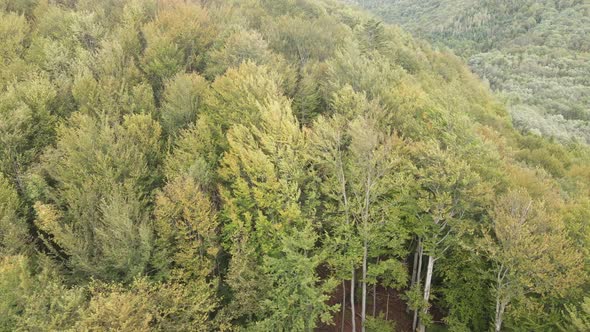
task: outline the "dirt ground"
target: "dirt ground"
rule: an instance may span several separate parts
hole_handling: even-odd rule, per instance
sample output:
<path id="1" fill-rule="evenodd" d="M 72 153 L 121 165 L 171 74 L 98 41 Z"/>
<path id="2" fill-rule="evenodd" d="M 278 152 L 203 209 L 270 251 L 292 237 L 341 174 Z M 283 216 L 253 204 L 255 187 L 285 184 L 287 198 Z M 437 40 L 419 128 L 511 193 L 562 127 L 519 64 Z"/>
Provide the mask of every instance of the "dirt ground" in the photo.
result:
<path id="1" fill-rule="evenodd" d="M 400 298 L 400 294 L 396 291 L 392 289 L 385 289 L 381 287 L 377 287 L 375 312 L 377 316 L 381 313 L 387 316 L 387 320 L 395 321 L 396 327 L 396 331 L 403 332 L 411 332 L 412 320 L 411 313 L 406 313 L 406 303 Z M 338 332 L 342 331 L 341 327 L 342 319 L 342 310 L 335 313 L 333 321 L 335 325 L 329 326 L 322 326 L 316 329 L 317 332 Z M 344 331 L 348 332 L 352 332 L 350 298 L 348 293 L 349 289 L 349 284 L 347 284 L 347 303 L 345 311 L 345 316 Z M 372 315 L 373 311 L 373 290 L 371 286 L 368 290 L 367 309 L 367 315 Z M 330 301 L 331 304 L 342 303 L 342 288 L 340 285 L 337 292 L 334 293 Z M 355 306 L 356 314 L 356 330 L 360 331 L 361 322 L 360 317 L 361 308 L 360 303 Z"/>

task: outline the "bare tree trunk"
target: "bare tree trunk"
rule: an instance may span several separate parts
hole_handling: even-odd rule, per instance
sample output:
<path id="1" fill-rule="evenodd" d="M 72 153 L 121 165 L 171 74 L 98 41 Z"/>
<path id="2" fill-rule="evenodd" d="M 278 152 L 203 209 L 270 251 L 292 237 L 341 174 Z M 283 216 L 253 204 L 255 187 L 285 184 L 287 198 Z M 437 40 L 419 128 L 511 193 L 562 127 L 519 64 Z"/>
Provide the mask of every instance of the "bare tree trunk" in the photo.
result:
<path id="1" fill-rule="evenodd" d="M 390 295 L 389 290 L 390 289 L 386 288 L 387 294 L 386 307 L 385 320 L 388 320 L 389 305 L 389 301 Z"/>
<path id="2" fill-rule="evenodd" d="M 419 239 L 419 244 L 416 250 L 417 250 L 418 254 L 418 265 L 416 273 L 416 283 L 420 288 L 421 280 L 422 263 L 423 257 L 423 248 L 421 244 L 421 239 Z M 416 331 L 418 320 L 418 312 L 419 311 L 415 310 L 413 316 L 413 320 L 412 331 Z"/>
<path id="3" fill-rule="evenodd" d="M 362 275 L 362 296 L 361 319 L 361 332 L 365 332 L 366 309 L 367 291 L 367 280 L 366 282 L 367 274 L 367 264 L 368 248 L 368 244 L 366 238 L 364 241 L 363 252 Z"/>
<path id="4" fill-rule="evenodd" d="M 503 314 L 505 310 L 505 308 L 507 304 L 505 301 L 501 301 L 499 297 L 497 297 L 496 305 L 495 324 L 495 332 L 500 332 L 501 330 L 502 325 L 503 321 Z"/>
<path id="5" fill-rule="evenodd" d="M 428 257 L 427 272 L 425 283 L 424 294 L 424 300 L 427 305 L 428 303 L 430 296 L 431 284 L 433 271 L 434 263 L 435 260 L 433 256 L 429 255 Z M 420 332 L 425 332 L 425 328 L 424 323 L 420 322 L 418 330 Z M 428 306 L 424 307 L 426 308 L 423 308 L 423 312 L 425 315 L 428 311 Z"/>
<path id="6" fill-rule="evenodd" d="M 377 288 L 377 284 L 375 281 L 375 284 L 373 286 L 373 301 L 372 316 L 375 317 L 376 317 L 376 296 Z"/>
<path id="7" fill-rule="evenodd" d="M 342 282 L 343 295 L 342 296 L 342 306 L 341 325 L 341 332 L 344 332 L 345 319 L 346 309 L 346 287 L 344 279 Z"/>
<path id="8" fill-rule="evenodd" d="M 418 321 L 418 312 L 419 311 L 415 310 L 413 316 L 413 320 L 412 331 L 416 331 L 416 329 Z"/>
<path id="9" fill-rule="evenodd" d="M 351 292 L 350 290 L 351 302 L 351 308 L 352 322 L 351 320 L 352 328 L 352 332 L 356 332 L 356 317 L 355 302 L 354 298 L 355 290 L 355 276 L 354 265 L 352 268 L 351 287 L 350 285 Z"/>
<path id="10" fill-rule="evenodd" d="M 368 233 L 369 212 L 370 200 L 370 189 L 372 185 L 371 178 L 371 173 L 369 172 L 366 183 L 364 202 L 363 221 L 363 251 L 362 274 L 362 301 L 361 324 L 361 331 L 365 332 L 366 311 L 367 289 L 367 270 L 368 248 L 368 239 L 367 241 Z"/>
<path id="11" fill-rule="evenodd" d="M 501 295 L 501 291 L 504 277 L 507 272 L 507 268 L 505 271 L 503 264 L 498 268 L 497 281 L 497 285 L 496 304 L 494 326 L 494 331 L 497 332 L 501 331 L 503 320 L 503 315 L 505 308 L 508 303 L 508 299 L 502 299 Z"/>
<path id="12" fill-rule="evenodd" d="M 421 240 L 422 239 L 418 238 L 418 243 L 414 254 L 413 265 L 411 281 L 410 289 L 411 288 L 415 285 L 416 281 L 417 274 L 418 260 L 419 253 L 421 244 Z M 410 309 L 409 307 L 410 306 L 406 307 L 406 313 L 410 313 Z"/>
<path id="13" fill-rule="evenodd" d="M 418 260 L 419 252 L 421 244 L 420 245 L 420 240 L 419 238 L 418 243 L 415 253 L 414 252 L 413 267 L 411 280 L 411 284 L 410 287 L 414 286 L 416 279 L 417 274 Z"/>

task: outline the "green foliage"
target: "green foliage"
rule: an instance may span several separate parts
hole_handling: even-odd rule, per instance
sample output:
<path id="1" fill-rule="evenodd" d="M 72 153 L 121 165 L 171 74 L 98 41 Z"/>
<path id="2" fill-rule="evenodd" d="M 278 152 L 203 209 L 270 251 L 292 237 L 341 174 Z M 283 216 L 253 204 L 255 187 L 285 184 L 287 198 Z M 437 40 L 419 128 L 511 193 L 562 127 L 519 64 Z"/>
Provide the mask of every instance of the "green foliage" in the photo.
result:
<path id="1" fill-rule="evenodd" d="M 32 259 L 22 256 L 8 256 L 0 259 L 0 294 L 2 294 L 0 305 L 0 329 L 4 331 L 59 330 L 71 330 L 74 325 L 80 317 L 78 312 L 85 306 L 86 292 L 80 287 L 67 287 L 62 281 L 56 269 L 51 264 L 42 259 L 36 262 Z"/>
<path id="2" fill-rule="evenodd" d="M 392 321 L 385 320 L 383 314 L 379 314 L 381 315 L 378 317 L 370 317 L 367 321 L 366 327 L 366 331 L 371 332 L 391 332 L 396 331 L 396 327 L 394 322 Z"/>
<path id="3" fill-rule="evenodd" d="M 155 230 L 156 235 L 155 264 L 160 274 L 167 276 L 171 274 L 184 280 L 189 280 L 195 278 L 203 278 L 211 275 L 216 267 L 216 257 L 219 251 L 217 240 L 218 224 L 214 208 L 209 200 L 192 178 L 178 177 L 168 183 L 163 192 L 156 197 L 156 208 L 155 213 L 156 217 Z"/>
<path id="4" fill-rule="evenodd" d="M 445 318 L 445 322 L 451 331 L 462 331 L 485 330 L 489 327 L 489 317 L 493 317 L 492 295 L 490 291 L 489 284 L 493 277 L 488 270 L 486 259 L 478 252 L 473 252 L 468 249 L 464 251 L 458 250 L 447 255 L 444 262 L 441 262 L 443 266 L 441 274 L 445 280 L 440 290 L 440 296 L 441 306 L 448 307 L 449 313 Z"/>
<path id="5" fill-rule="evenodd" d="M 258 66 L 248 60 L 238 67 L 229 69 L 224 75 L 219 77 L 212 83 L 211 88 L 212 92 L 206 102 L 212 120 L 221 127 L 224 131 L 228 130 L 232 125 L 239 124 L 249 125 L 256 123 L 260 120 L 259 109 L 259 104 L 271 100 L 283 99 L 281 86 L 282 78 L 280 74 L 266 66 Z"/>
<path id="6" fill-rule="evenodd" d="M 572 307 L 568 308 L 568 312 L 571 322 L 566 330 L 580 331 L 587 331 L 590 327 L 590 298 L 586 297 L 585 296 L 584 301 L 581 305 L 581 310 Z"/>
<path id="7" fill-rule="evenodd" d="M 572 245 L 564 231 L 563 221 L 546 211 L 544 203 L 533 201 L 526 192 L 511 191 L 497 199 L 492 215 L 495 240 L 486 235 L 485 239 L 488 256 L 493 262 L 495 271 L 496 323 L 501 322 L 504 308 L 514 300 L 518 301 L 513 310 L 523 310 L 530 313 L 550 304 L 547 300 L 537 304 L 538 299 L 552 294 L 552 299 L 558 299 L 576 293 L 584 281 L 583 258 Z M 540 326 L 555 318 L 534 315 L 530 318 L 524 315 L 531 327 Z M 517 315 L 515 325 L 520 327 L 524 324 Z"/>
<path id="8" fill-rule="evenodd" d="M 142 28 L 142 32 L 145 37 L 145 48 L 141 62 L 143 71 L 147 74 L 158 100 L 163 87 L 164 82 L 185 69 L 195 69 L 200 67 L 199 59 L 215 35 L 215 28 L 210 20 L 206 9 L 196 4 L 171 1 L 160 8 L 158 14 L 153 21 L 146 23 Z"/>
<path id="9" fill-rule="evenodd" d="M 203 78 L 195 74 L 179 74 L 167 83 L 164 94 L 164 104 L 161 115 L 161 120 L 163 131 L 170 135 L 174 135 L 186 125 L 195 121 L 205 98 L 207 89 L 207 83 Z"/>
<path id="10" fill-rule="evenodd" d="M 19 210 L 22 208 L 20 199 L 13 187 L 5 178 L 0 175 L 0 257 L 13 255 L 25 252 L 30 240 L 26 223 L 20 215 Z"/>
<path id="11" fill-rule="evenodd" d="M 441 52 L 400 30 L 331 0 L 198 0 L 26 1 L 0 0 L 0 331 L 87 331 L 110 330 L 155 331 L 311 331 L 341 321 L 349 325 L 353 307 L 367 331 L 392 331 L 401 311 L 381 317 L 381 289 L 407 294 L 408 308 L 417 311 L 421 324 L 458 331 L 486 330 L 494 322 L 495 303 L 505 304 L 505 328 L 519 330 L 584 329 L 589 266 L 590 151 L 580 143 L 559 144 L 537 135 L 522 135 L 515 131 L 505 108 L 457 57 Z M 516 128 L 555 137 L 562 143 L 587 132 L 585 62 L 583 27 L 587 12 L 579 1 L 482 2 L 483 16 L 469 3 L 449 7 L 450 0 L 439 4 L 440 14 L 419 25 L 427 38 L 440 36 L 472 58 L 471 67 L 486 77 L 492 88 L 505 91 Z M 434 2 L 393 1 L 390 5 L 405 4 L 408 13 Z M 429 255 L 437 263 L 428 267 L 430 294 L 423 292 Z M 411 265 L 414 249 L 422 261 L 422 269 Z M 508 266 L 508 284 L 495 278 Z M 377 305 L 372 316 L 371 290 L 374 286 Z M 521 213 L 530 200 L 532 213 Z M 441 313 L 446 326 L 435 325 Z"/>
<path id="12" fill-rule="evenodd" d="M 68 265 L 80 276 L 97 278 L 103 280 L 126 280 L 144 271 L 151 249 L 151 229 L 148 219 L 149 215 L 145 199 L 158 179 L 158 175 L 152 171 L 159 159 L 159 125 L 145 115 L 127 116 L 122 124 L 111 124 L 106 120 L 99 121 L 87 116 L 76 114 L 70 121 L 70 127 L 62 126 L 58 131 L 58 141 L 55 148 L 47 152 L 45 160 L 45 172 L 49 185 L 45 190 L 48 195 L 34 205 L 37 215 L 36 226 L 51 235 L 46 241 L 68 256 Z M 53 190 L 60 194 L 56 197 L 51 194 Z"/>
<path id="13" fill-rule="evenodd" d="M 234 299 L 233 305 L 241 309 L 230 312 L 237 318 L 242 317 L 250 321 L 253 329 L 307 331 L 317 326 L 319 316 L 323 322 L 329 319 L 331 307 L 326 304 L 327 294 L 335 286 L 329 281 L 320 281 L 316 271 L 323 259 L 315 249 L 317 235 L 313 227 L 313 220 L 306 212 L 302 191 L 306 179 L 301 158 L 305 142 L 297 122 L 293 116 L 289 104 L 271 100 L 268 105 L 260 106 L 261 123 L 248 129 L 242 125 L 234 126 L 228 134 L 229 150 L 222 160 L 221 176 L 228 186 L 221 191 L 224 202 L 223 216 L 227 220 L 225 226 L 225 245 L 229 248 L 233 258 L 229 267 L 228 282 L 232 288 Z M 252 302 L 259 302 L 253 306 L 259 310 L 252 311 Z"/>
<path id="14" fill-rule="evenodd" d="M 213 127 L 209 118 L 205 116 L 200 116 L 196 123 L 181 131 L 172 152 L 167 157 L 164 164 L 164 174 L 168 179 L 172 179 L 178 176 L 189 176 L 195 179 L 198 184 L 204 188 L 211 189 L 216 179 L 215 170 L 220 157 L 221 145 L 220 141 L 222 141 L 221 134 L 219 127 Z"/>
<path id="15" fill-rule="evenodd" d="M 450 48 L 459 55 L 465 58 L 474 72 L 489 83 L 490 87 L 508 99 L 515 126 L 520 130 L 554 138 L 565 143 L 575 140 L 586 143 L 590 143 L 590 115 L 588 111 L 590 86 L 586 78 L 590 73 L 588 53 L 590 46 L 585 29 L 589 21 L 589 8 L 586 2 L 580 0 L 568 1 L 534 1 L 530 0 L 502 2 L 491 0 L 477 2 L 464 0 L 428 1 L 395 0 L 391 1 L 375 0 L 345 0 L 372 11 L 386 20 L 399 25 L 418 36 L 427 38 L 435 44 Z"/>
<path id="16" fill-rule="evenodd" d="M 87 331 L 102 330 L 164 331 L 208 331 L 207 322 L 209 313 L 215 308 L 215 303 L 211 298 L 211 292 L 208 286 L 200 284 L 154 284 L 145 279 L 137 279 L 128 287 L 115 284 L 92 283 L 88 288 L 91 298 L 87 308 L 81 313 L 82 319 L 76 323 L 75 329 Z"/>
<path id="17" fill-rule="evenodd" d="M 284 237 L 282 247 L 283 255 L 280 257 L 266 256 L 264 263 L 265 272 L 270 276 L 269 280 L 272 290 L 262 304 L 262 309 L 270 314 L 255 325 L 255 330 L 261 329 L 267 331 L 309 331 L 318 326 L 319 322 L 327 323 L 331 321 L 332 313 L 337 307 L 326 304 L 330 298 L 328 294 L 336 285 L 338 281 L 330 279 L 322 281 L 315 272 L 323 259 L 322 254 L 314 251 L 317 238 L 314 230 L 309 226 L 298 232 Z M 322 283 L 321 287 L 317 286 Z"/>
<path id="18" fill-rule="evenodd" d="M 270 51 L 267 41 L 256 31 L 245 31 L 237 28 L 236 31 L 230 31 L 228 36 L 220 40 L 219 47 L 209 52 L 207 56 L 207 66 L 205 70 L 207 77 L 214 78 L 223 74 L 228 68 L 239 67 L 244 61 L 250 61 L 258 65 L 280 64 L 281 59 Z"/>
<path id="19" fill-rule="evenodd" d="M 47 77 L 32 74 L 25 82 L 8 84 L 4 93 L 0 94 L 0 170 L 14 181 L 20 181 L 25 169 L 33 162 L 37 160 L 42 149 L 53 140 L 55 123 L 55 117 L 51 114 L 52 103 L 56 96 L 56 92 Z"/>

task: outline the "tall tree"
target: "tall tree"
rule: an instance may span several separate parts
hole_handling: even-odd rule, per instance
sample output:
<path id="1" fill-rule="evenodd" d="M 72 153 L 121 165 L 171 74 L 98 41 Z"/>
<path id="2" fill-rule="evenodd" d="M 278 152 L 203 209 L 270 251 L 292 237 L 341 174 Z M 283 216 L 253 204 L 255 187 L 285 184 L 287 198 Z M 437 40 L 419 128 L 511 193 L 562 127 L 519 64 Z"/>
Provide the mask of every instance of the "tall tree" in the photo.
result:
<path id="1" fill-rule="evenodd" d="M 329 213 L 340 213 L 340 220 L 336 217 L 333 224 L 325 225 L 331 228 L 342 247 L 335 250 L 344 250 L 339 254 L 344 261 L 333 261 L 339 267 L 345 261 L 349 261 L 351 272 L 351 305 L 353 316 L 352 324 L 356 326 L 354 292 L 356 264 L 360 262 L 361 272 L 361 330 L 365 330 L 369 275 L 369 268 L 374 271 L 373 280 L 377 277 L 376 270 L 392 267 L 402 250 L 404 239 L 404 232 L 397 233 L 401 228 L 396 229 L 395 200 L 392 194 L 395 188 L 395 170 L 400 160 L 396 150 L 400 140 L 391 129 L 381 125 L 385 112 L 374 102 L 369 102 L 363 94 L 357 94 L 348 89 L 342 89 L 334 98 L 335 111 L 341 113 L 327 120 L 320 116 L 314 125 L 313 150 L 312 157 L 319 167 L 320 173 L 326 178 L 324 191 L 328 195 L 327 199 L 334 199 L 338 207 Z M 392 249 L 384 255 L 383 250 L 388 246 Z M 380 265 L 373 260 L 384 258 Z M 360 252 L 356 252 L 355 248 L 360 248 Z"/>
<path id="2" fill-rule="evenodd" d="M 44 147 L 54 140 L 56 118 L 52 111 L 57 92 L 47 77 L 41 74 L 31 74 L 24 82 L 8 84 L 0 95 L 0 169 L 17 187 L 20 192 L 24 191 L 24 177 L 29 166 L 38 159 Z"/>
<path id="3" fill-rule="evenodd" d="M 46 153 L 42 173 L 47 178 L 47 187 L 37 189 L 46 193 L 35 205 L 37 216 L 36 225 L 51 236 L 44 239 L 55 248 L 58 255 L 66 258 L 67 264 L 77 277 L 91 277 L 103 280 L 127 280 L 143 272 L 151 251 L 151 229 L 148 219 L 150 213 L 146 201 L 159 178 L 158 172 L 153 172 L 159 162 L 160 154 L 159 142 L 160 128 L 148 115 L 127 116 L 121 124 L 111 122 L 109 118 L 96 119 L 76 113 L 69 122 L 69 126 L 63 125 L 58 131 L 57 146 Z"/>
<path id="4" fill-rule="evenodd" d="M 524 191 L 512 190 L 497 199 L 492 215 L 493 221 L 493 235 L 486 238 L 489 246 L 488 253 L 494 263 L 496 276 L 494 290 L 496 296 L 494 326 L 494 331 L 501 331 L 503 324 L 505 310 L 512 300 L 533 293 L 543 296 L 552 293 L 559 297 L 565 296 L 583 282 L 583 256 L 575 250 L 565 233 L 564 226 L 559 218 L 546 211 L 542 201 L 535 201 Z"/>
<path id="5" fill-rule="evenodd" d="M 481 181 L 476 173 L 472 171 L 465 160 L 458 160 L 459 156 L 454 153 L 460 152 L 447 149 L 440 143 L 435 141 L 417 143 L 417 149 L 412 152 L 415 169 L 415 180 L 420 189 L 416 192 L 416 201 L 418 212 L 420 246 L 416 249 L 420 255 L 424 253 L 427 257 L 426 272 L 423 293 L 423 301 L 418 328 L 421 332 L 425 331 L 435 263 L 439 259 L 452 247 L 452 243 L 460 237 L 465 225 L 464 213 L 470 208 L 471 202 L 486 193 L 485 188 L 481 186 Z"/>
<path id="6" fill-rule="evenodd" d="M 178 177 L 167 184 L 163 191 L 157 195 L 155 213 L 156 219 L 154 227 L 156 237 L 155 244 L 154 264 L 159 268 L 158 273 L 164 277 L 178 278 L 184 280 L 212 278 L 217 265 L 217 256 L 219 252 L 219 248 L 217 236 L 218 228 L 216 213 L 213 205 L 197 183 L 191 177 Z"/>
<path id="7" fill-rule="evenodd" d="M 292 305 L 290 321 L 295 329 L 304 331 L 316 327 L 319 317 L 325 318 L 330 307 L 325 305 L 322 294 L 328 291 L 326 281 L 318 283 L 316 267 L 321 263 L 316 241 L 295 245 L 302 231 L 306 238 L 315 236 L 316 224 L 310 198 L 313 193 L 306 191 L 307 176 L 303 162 L 306 139 L 291 111 L 289 103 L 282 98 L 259 105 L 260 123 L 248 127 L 236 124 L 228 133 L 229 149 L 223 158 L 220 174 L 224 182 L 221 192 L 224 207 L 223 211 L 225 244 L 232 254 L 228 278 L 231 283 L 234 300 L 254 300 L 259 303 L 255 311 L 245 306 L 249 302 L 236 304 L 241 310 L 233 313 L 238 317 L 245 314 L 249 316 L 246 323 L 280 329 L 288 329 L 283 306 L 287 300 Z M 305 287 L 307 291 L 294 291 L 295 284 Z M 285 271 L 292 271 L 291 278 L 284 278 Z M 284 298 L 291 292 L 291 299 Z M 304 271 L 301 266 L 309 266 Z M 277 289 L 276 295 L 271 289 Z"/>

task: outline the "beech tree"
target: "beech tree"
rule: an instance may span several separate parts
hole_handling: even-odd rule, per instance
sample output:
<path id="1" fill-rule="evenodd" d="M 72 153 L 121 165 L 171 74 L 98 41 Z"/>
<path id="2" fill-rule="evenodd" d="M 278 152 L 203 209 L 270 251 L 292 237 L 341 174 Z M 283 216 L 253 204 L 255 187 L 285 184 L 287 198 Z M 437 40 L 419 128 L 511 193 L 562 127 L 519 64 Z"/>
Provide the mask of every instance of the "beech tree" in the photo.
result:
<path id="1" fill-rule="evenodd" d="M 451 247 L 454 239 L 460 236 L 462 231 L 465 227 L 463 217 L 465 211 L 469 206 L 470 197 L 477 197 L 483 194 L 479 177 L 469 167 L 465 161 L 454 160 L 457 156 L 441 147 L 439 142 L 433 141 L 423 144 L 419 143 L 415 152 L 416 181 L 419 188 L 416 199 L 416 206 L 418 210 L 418 230 L 419 243 L 416 249 L 418 257 L 416 284 L 420 287 L 419 281 L 422 261 L 421 255 L 427 255 L 427 261 L 423 292 L 423 302 L 420 315 L 414 314 L 414 325 L 416 325 L 416 317 L 420 316 L 418 330 L 424 332 L 426 324 L 429 302 L 431 294 L 435 262 L 443 256 Z"/>
<path id="2" fill-rule="evenodd" d="M 246 61 L 238 67 L 229 69 L 224 75 L 217 78 L 211 85 L 211 91 L 206 101 L 206 106 L 213 123 L 221 127 L 224 132 L 230 129 L 232 125 L 241 124 L 248 126 L 257 123 L 260 119 L 259 104 L 269 100 L 276 100 L 284 98 L 282 88 L 283 78 L 281 74 L 272 69 L 267 66 L 258 66 L 250 61 Z"/>
<path id="3" fill-rule="evenodd" d="M 52 236 L 45 239 L 49 246 L 55 248 L 57 255 L 66 254 L 67 264 L 78 277 L 91 277 L 104 280 L 128 280 L 135 275 L 143 272 L 151 251 L 151 228 L 148 222 L 149 212 L 144 198 L 149 195 L 159 174 L 150 171 L 159 158 L 158 140 L 160 132 L 159 125 L 145 115 L 127 116 L 123 123 L 113 125 L 106 119 L 98 121 L 88 116 L 77 114 L 69 122 L 70 126 L 62 126 L 58 131 L 58 140 L 56 148 L 47 152 L 45 156 L 45 167 L 42 173 L 49 183 L 47 188 L 40 188 L 41 191 L 53 190 L 59 195 L 47 195 L 35 204 L 37 226 Z"/>
<path id="4" fill-rule="evenodd" d="M 21 208 L 22 203 L 13 186 L 0 173 L 0 257 L 9 256 L 26 252 L 30 243 L 30 237 L 28 228 L 26 222 L 20 215 L 19 211 Z"/>
<path id="5" fill-rule="evenodd" d="M 350 93 L 346 88 L 334 96 L 334 105 L 343 116 L 335 116 L 327 121 L 321 117 L 315 122 L 313 141 L 314 145 L 312 157 L 319 164 L 326 177 L 325 192 L 341 206 L 335 210 L 341 213 L 342 218 L 335 218 L 336 225 L 326 225 L 333 227 L 334 235 L 343 246 L 335 250 L 343 250 L 341 258 L 351 265 L 351 295 L 352 323 L 355 327 L 355 302 L 354 298 L 356 278 L 355 272 L 358 262 L 361 268 L 361 329 L 365 331 L 367 301 L 368 297 L 367 285 L 370 277 L 374 286 L 380 270 L 389 272 L 402 270 L 396 263 L 403 252 L 404 232 L 401 227 L 396 227 L 397 220 L 394 207 L 395 199 L 392 195 L 394 191 L 396 165 L 400 162 L 396 149 L 399 140 L 391 130 L 380 126 L 379 122 L 384 113 L 376 103 L 371 103 L 361 94 Z M 395 273 L 402 285 L 405 274 Z M 390 247 L 385 257 L 382 250 L 386 247 Z M 341 267 L 343 262 L 334 261 L 335 265 Z M 370 269 L 373 273 L 372 277 L 368 275 Z"/>
<path id="6" fill-rule="evenodd" d="M 283 60 L 275 54 L 271 52 L 268 46 L 268 42 L 256 31 L 233 30 L 229 30 L 226 36 L 218 42 L 219 46 L 208 52 L 207 57 L 208 57 L 207 66 L 205 70 L 206 76 L 212 79 L 224 73 L 227 69 L 239 67 L 243 62 L 248 61 L 258 65 L 285 65 Z"/>
<path id="7" fill-rule="evenodd" d="M 158 273 L 164 277 L 170 276 L 184 280 L 212 278 L 217 266 L 217 257 L 219 250 L 217 235 L 218 227 L 216 213 L 209 199 L 196 182 L 191 177 L 178 177 L 169 182 L 164 189 L 156 198 L 156 206 L 155 213 L 156 219 L 155 228 L 156 238 L 155 243 L 154 264 L 159 269 Z"/>
<path id="8" fill-rule="evenodd" d="M 90 301 L 73 328 L 77 330 L 98 330 L 102 329 L 148 331 L 165 331 L 176 330 L 209 331 L 208 316 L 216 306 L 216 302 L 211 299 L 211 293 L 205 284 L 187 286 L 182 284 L 152 283 L 145 278 L 135 279 L 129 288 L 119 284 L 104 284 L 96 281 L 88 287 L 91 297 Z"/>
<path id="9" fill-rule="evenodd" d="M 31 73 L 26 82 L 7 84 L 0 96 L 0 171 L 4 173 L 6 177 L 15 184 L 20 191 L 24 190 L 24 177 L 27 169 L 33 161 L 37 161 L 43 148 L 53 141 L 56 118 L 52 110 L 52 105 L 55 101 L 57 92 L 45 75 Z"/>
<path id="10" fill-rule="evenodd" d="M 499 332 L 502 328 L 505 310 L 512 300 L 533 293 L 543 296 L 550 293 L 560 296 L 565 296 L 583 282 L 583 258 L 580 253 L 576 251 L 567 237 L 562 222 L 545 210 L 543 202 L 533 200 L 526 192 L 513 190 L 498 198 L 493 211 L 493 235 L 486 238 L 489 244 L 488 255 L 494 261 L 496 278 L 494 289 L 496 297 L 495 307 L 494 330 Z"/>
<path id="11" fill-rule="evenodd" d="M 216 35 L 215 28 L 206 9 L 197 4 L 172 1 L 161 6 L 155 19 L 146 23 L 141 29 L 147 45 L 141 59 L 141 66 L 150 80 L 157 99 L 159 99 L 164 86 L 164 82 L 180 72 L 201 67 L 200 57 Z"/>
<path id="12" fill-rule="evenodd" d="M 303 154 L 307 143 L 305 137 L 291 111 L 290 104 L 283 99 L 268 102 L 259 106 L 261 121 L 255 126 L 236 125 L 228 132 L 229 150 L 223 157 L 220 175 L 226 185 L 220 189 L 224 206 L 222 214 L 225 221 L 224 228 L 225 245 L 232 255 L 228 276 L 234 299 L 247 302 L 234 304 L 240 311 L 233 312 L 234 318 L 246 315 L 246 323 L 253 327 L 283 330 L 290 328 L 303 331 L 315 328 L 320 318 L 325 321 L 330 308 L 325 303 L 323 294 L 331 289 L 329 282 L 325 280 L 319 283 L 315 268 L 322 262 L 320 248 L 316 248 L 316 241 L 299 243 L 303 237 L 313 238 L 316 225 L 309 204 L 314 204 L 309 199 L 313 193 L 306 192 L 307 176 L 305 172 Z M 290 303 L 289 320 L 285 321 L 285 302 Z M 253 300 L 257 302 L 256 310 L 248 306 Z M 290 271 L 290 279 L 283 276 L 286 271 Z"/>
<path id="13" fill-rule="evenodd" d="M 569 315 L 571 320 L 570 324 L 565 324 L 566 330 L 572 328 L 575 330 L 580 332 L 588 330 L 590 327 L 590 298 L 585 297 L 581 305 L 581 310 L 571 307 L 567 309 Z"/>
<path id="14" fill-rule="evenodd" d="M 556 138 L 584 136 L 583 108 L 560 110 L 573 102 L 548 104 L 555 114 L 532 118 L 540 104 L 509 107 L 493 96 L 459 58 L 354 9 L 332 0 L 43 0 L 0 0 L 0 330 L 17 331 L 135 330 L 140 331 L 312 331 L 336 324 L 341 331 L 392 331 L 405 307 L 392 294 L 407 294 L 408 320 L 414 310 L 414 327 L 423 330 L 431 323 L 453 331 L 482 331 L 488 327 L 518 330 L 585 329 L 590 248 L 589 218 L 590 148 L 572 141 L 565 144 L 518 132 L 513 126 L 557 133 Z M 477 63 L 475 67 L 489 71 L 500 66 L 535 66 L 539 61 L 519 61 L 492 52 L 474 59 L 510 60 L 490 66 Z M 567 0 L 546 17 L 584 15 L 584 11 L 571 11 L 581 0 Z M 585 103 L 581 78 L 575 89 L 553 100 Z M 585 68 L 584 55 L 562 68 Z M 550 64 L 560 58 L 541 49 L 541 59 Z M 556 38 L 546 31 L 532 39 Z M 434 323 L 429 312 L 445 316 Z M 576 117 L 574 121 L 559 119 L 560 114 Z M 513 2 L 505 8 L 520 14 Z M 536 25 L 526 18 L 526 28 Z M 541 20 L 548 27 L 555 21 Z"/>
<path id="15" fill-rule="evenodd" d="M 196 74 L 186 74 L 182 73 L 175 76 L 166 83 L 164 94 L 164 104 L 161 111 L 161 120 L 163 132 L 173 136 L 177 134 L 179 130 L 190 124 L 195 122 L 204 105 L 204 99 L 207 93 L 208 85 L 204 78 Z"/>

